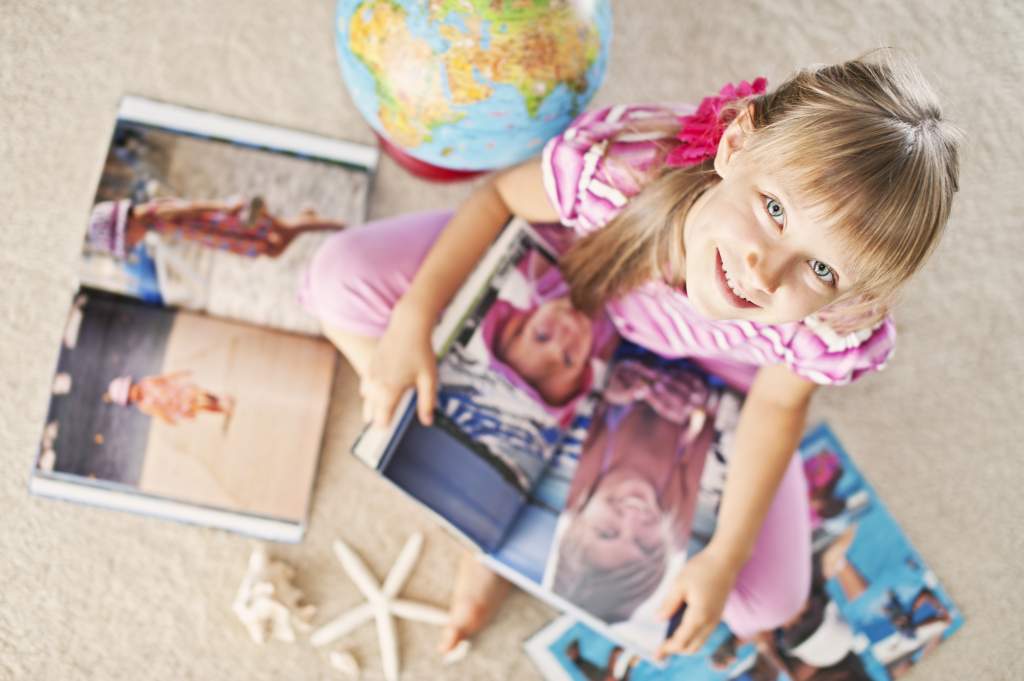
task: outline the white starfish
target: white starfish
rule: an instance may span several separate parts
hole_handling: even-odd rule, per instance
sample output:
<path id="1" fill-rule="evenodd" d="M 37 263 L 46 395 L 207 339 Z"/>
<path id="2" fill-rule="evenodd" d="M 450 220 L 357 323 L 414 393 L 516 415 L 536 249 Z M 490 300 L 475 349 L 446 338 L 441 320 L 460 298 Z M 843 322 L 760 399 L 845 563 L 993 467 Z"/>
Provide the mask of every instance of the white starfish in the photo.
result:
<path id="1" fill-rule="evenodd" d="M 324 646 L 345 635 L 370 619 L 375 618 L 381 650 L 384 675 L 387 681 L 397 681 L 399 674 L 399 663 L 397 642 L 393 616 L 442 626 L 448 623 L 448 612 L 434 606 L 396 598 L 418 560 L 424 537 L 418 532 L 410 536 L 381 586 L 357 554 L 341 540 L 336 540 L 332 546 L 343 568 L 368 601 L 344 613 L 312 634 L 310 640 L 313 646 Z"/>

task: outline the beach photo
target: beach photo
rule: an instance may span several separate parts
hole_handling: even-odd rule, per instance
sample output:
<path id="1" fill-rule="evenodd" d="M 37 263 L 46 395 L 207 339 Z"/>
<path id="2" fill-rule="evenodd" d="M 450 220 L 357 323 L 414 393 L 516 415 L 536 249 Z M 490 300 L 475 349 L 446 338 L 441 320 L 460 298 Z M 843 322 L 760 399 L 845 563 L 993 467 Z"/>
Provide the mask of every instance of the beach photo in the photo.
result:
<path id="1" fill-rule="evenodd" d="M 56 478 L 73 477 L 95 485 L 245 513 L 299 521 L 303 520 L 319 453 L 320 438 L 336 361 L 333 349 L 325 341 L 169 309 L 104 292 L 83 289 L 73 304 L 62 345 L 37 466 L 40 474 Z"/>
<path id="2" fill-rule="evenodd" d="M 363 222 L 375 158 L 354 145 L 308 143 L 302 134 L 137 98 L 126 98 L 115 126 L 88 221 L 81 274 L 84 284 L 167 305 L 194 309 L 227 318 L 311 334 L 317 332 L 317 324 L 296 302 L 296 292 L 302 266 L 332 232 Z"/>

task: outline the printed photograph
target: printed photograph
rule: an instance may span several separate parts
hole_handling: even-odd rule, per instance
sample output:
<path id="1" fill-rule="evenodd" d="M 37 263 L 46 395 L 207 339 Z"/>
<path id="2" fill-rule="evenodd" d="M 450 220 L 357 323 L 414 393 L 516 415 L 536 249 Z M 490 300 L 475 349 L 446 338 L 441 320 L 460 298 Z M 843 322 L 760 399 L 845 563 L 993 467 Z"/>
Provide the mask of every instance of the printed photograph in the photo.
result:
<path id="1" fill-rule="evenodd" d="M 524 493 L 530 492 L 586 396 L 599 384 L 617 339 L 610 321 L 603 316 L 591 317 L 573 307 L 566 284 L 552 255 L 526 233 L 494 276 L 455 341 L 439 364 L 439 411 L 467 435 L 493 455 L 496 465 L 507 469 Z"/>
<path id="2" fill-rule="evenodd" d="M 142 102 L 141 108 L 124 105 L 114 130 L 87 227 L 81 275 L 84 284 L 149 301 L 292 331 L 317 333 L 317 324 L 296 302 L 299 272 L 320 244 L 333 232 L 364 221 L 373 168 L 355 152 L 347 162 L 345 153 L 332 150 L 319 157 L 307 148 L 291 149 L 287 141 L 296 133 L 219 116 L 207 129 L 208 114 L 131 97 L 128 104 Z"/>
<path id="3" fill-rule="evenodd" d="M 170 309 L 105 292 L 83 289 L 72 306 L 63 340 L 37 466 L 41 475 L 82 478 L 100 485 L 213 507 L 285 519 L 303 520 L 315 469 L 337 355 L 326 341 Z"/>
<path id="4" fill-rule="evenodd" d="M 661 641 L 667 627 L 654 614 L 672 577 L 684 563 L 698 495 L 699 483 L 714 434 L 712 424 L 718 399 L 701 374 L 679 366 L 652 367 L 636 359 L 625 358 L 614 363 L 602 401 L 596 411 L 557 524 L 556 537 L 544 579 L 553 592 L 614 627 L 629 641 Z"/>

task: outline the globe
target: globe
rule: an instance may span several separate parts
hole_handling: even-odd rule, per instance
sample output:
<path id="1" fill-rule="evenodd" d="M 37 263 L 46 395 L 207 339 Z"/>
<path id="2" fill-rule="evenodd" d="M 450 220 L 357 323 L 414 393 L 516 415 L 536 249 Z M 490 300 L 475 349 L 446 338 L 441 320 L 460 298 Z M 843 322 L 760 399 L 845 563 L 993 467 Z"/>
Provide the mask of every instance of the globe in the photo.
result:
<path id="1" fill-rule="evenodd" d="M 435 168 L 461 172 L 483 171 L 512 165 L 537 154 L 547 140 L 563 131 L 588 104 L 604 77 L 611 34 L 611 12 L 608 0 L 338 0 L 336 22 L 336 46 L 343 77 L 353 101 L 392 155 L 414 172 Z"/>

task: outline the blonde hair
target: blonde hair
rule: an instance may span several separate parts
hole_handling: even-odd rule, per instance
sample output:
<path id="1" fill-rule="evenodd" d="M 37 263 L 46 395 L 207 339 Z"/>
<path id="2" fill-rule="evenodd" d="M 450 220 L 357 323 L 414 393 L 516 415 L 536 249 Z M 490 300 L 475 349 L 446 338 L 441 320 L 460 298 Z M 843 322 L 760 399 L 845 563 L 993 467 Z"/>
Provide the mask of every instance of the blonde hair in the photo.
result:
<path id="1" fill-rule="evenodd" d="M 655 592 L 665 576 L 674 536 L 678 529 L 674 524 L 673 509 L 665 508 L 660 493 L 658 501 L 660 512 L 658 530 L 662 540 L 641 558 L 630 560 L 618 566 L 607 568 L 595 565 L 590 555 L 586 524 L 581 517 L 594 498 L 607 472 L 602 468 L 575 496 L 572 491 L 565 513 L 566 529 L 558 541 L 557 558 L 552 588 L 554 592 L 609 623 L 629 620 L 638 607 Z M 665 419 L 649 402 L 639 400 L 624 404 L 602 403 L 598 408 L 580 460 L 600 458 L 612 448 L 611 441 L 623 423 L 611 426 L 613 413 L 622 419 L 634 419 L 641 424 L 638 432 L 649 438 L 644 444 L 653 452 L 665 444 L 655 440 L 653 422 Z M 677 442 L 670 453 L 674 453 L 685 433 L 679 424 L 675 424 Z M 579 470 L 572 484 L 579 484 L 582 476 Z"/>
<path id="2" fill-rule="evenodd" d="M 609 623 L 621 622 L 631 618 L 637 607 L 653 594 L 664 577 L 667 570 L 667 547 L 660 543 L 652 553 L 639 560 L 627 563 L 615 568 L 603 569 L 592 564 L 587 557 L 585 530 L 577 520 L 583 508 L 569 512 L 569 525 L 559 544 L 559 556 L 552 589 L 555 593 Z M 668 527 L 661 527 L 667 535 Z"/>
<path id="3" fill-rule="evenodd" d="M 749 115 L 749 134 L 743 148 L 755 162 L 764 164 L 801 198 L 820 223 L 839 238 L 855 266 L 855 288 L 817 314 L 838 332 L 850 332 L 879 320 L 893 301 L 897 290 L 923 264 L 943 233 L 958 186 L 960 132 L 943 118 L 935 95 L 915 66 L 883 49 L 875 62 L 863 57 L 840 64 L 804 69 L 770 93 L 738 101 L 722 111 L 723 124 L 745 110 Z M 642 190 L 603 228 L 579 240 L 560 261 L 577 307 L 589 311 L 657 276 L 676 286 L 682 282 L 682 230 L 687 212 L 702 192 L 719 181 L 711 158 L 697 166 L 670 169 L 660 162 Z M 664 119 L 642 124 L 665 132 L 662 155 L 671 148 L 678 125 Z"/>

